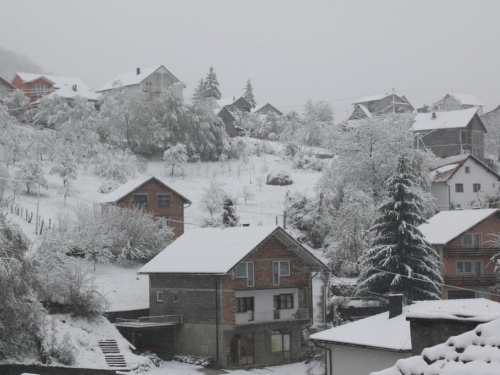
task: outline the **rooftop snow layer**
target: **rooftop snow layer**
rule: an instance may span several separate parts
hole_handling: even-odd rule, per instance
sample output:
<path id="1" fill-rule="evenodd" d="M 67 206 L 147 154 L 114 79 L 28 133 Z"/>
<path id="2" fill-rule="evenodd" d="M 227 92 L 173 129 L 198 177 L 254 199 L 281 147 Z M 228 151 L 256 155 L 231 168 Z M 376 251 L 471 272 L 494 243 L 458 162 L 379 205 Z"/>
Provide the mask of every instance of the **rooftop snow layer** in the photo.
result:
<path id="1" fill-rule="evenodd" d="M 418 227 L 428 242 L 433 245 L 444 245 L 492 215 L 500 213 L 499 209 L 478 209 L 476 210 L 442 211 L 437 214 L 428 220 L 428 223 L 423 224 Z"/>
<path id="2" fill-rule="evenodd" d="M 432 182 L 445 182 L 449 180 L 458 169 L 471 155 L 469 154 L 464 154 L 443 158 L 438 160 L 435 164 L 430 170 L 430 178 Z"/>
<path id="3" fill-rule="evenodd" d="M 363 111 L 368 118 L 372 118 L 372 114 L 369 111 L 364 105 L 360 104 L 358 104 L 359 108 Z"/>
<path id="4" fill-rule="evenodd" d="M 459 100 L 462 105 L 482 106 L 483 106 L 483 103 L 473 96 L 468 94 L 462 94 L 448 93 L 447 95 L 451 96 L 457 100 Z"/>
<path id="5" fill-rule="evenodd" d="M 418 131 L 442 129 L 465 128 L 476 114 L 478 109 L 476 108 L 470 108 L 468 109 L 442 112 L 418 113 L 415 117 L 412 129 L 414 131 Z M 433 114 L 435 114 L 435 118 L 433 119 Z"/>
<path id="6" fill-rule="evenodd" d="M 471 314 L 482 315 L 490 315 L 494 313 L 500 314 L 500 303 L 484 299 L 465 299 L 461 300 L 453 300 L 419 301 L 411 305 L 403 306 L 403 313 L 389 320 L 389 312 L 386 312 L 327 330 L 311 335 L 310 340 L 348 344 L 372 347 L 390 350 L 411 351 L 410 322 L 405 319 L 413 313 L 421 311 L 431 311 L 454 312 L 463 309 Z M 487 306 L 495 306 L 491 308 Z"/>
<path id="7" fill-rule="evenodd" d="M 97 92 L 109 90 L 113 89 L 116 87 L 123 87 L 140 84 L 141 82 L 152 74 L 164 65 L 157 65 L 155 66 L 143 69 L 140 69 L 140 73 L 138 75 L 136 70 L 122 74 L 118 76 L 112 80 L 108 82 L 97 90 Z"/>
<path id="8" fill-rule="evenodd" d="M 250 252 L 280 227 L 275 226 L 269 227 L 257 226 L 255 227 L 208 228 L 192 229 L 186 232 L 138 271 L 139 274 L 154 273 L 191 273 L 214 274 L 224 274 L 228 272 Z"/>
<path id="9" fill-rule="evenodd" d="M 500 320 L 498 319 L 484 324 L 478 325 L 475 329 L 457 336 L 451 337 L 444 343 L 428 348 L 424 349 L 421 355 L 398 360 L 394 366 L 388 369 L 377 372 L 374 372 L 370 375 L 422 375 L 468 375 L 472 374 L 477 375 L 500 375 Z"/>
<path id="10" fill-rule="evenodd" d="M 54 88 L 63 88 L 64 86 L 68 86 L 77 85 L 78 88 L 84 88 L 90 91 L 90 88 L 79 78 L 73 77 L 59 76 L 42 74 L 22 73 L 16 73 L 24 82 L 30 82 L 40 78 L 45 78 L 54 83 L 53 84 Z"/>
<path id="11" fill-rule="evenodd" d="M 115 203 L 152 179 L 155 179 L 180 196 L 185 199 L 187 203 L 191 203 L 191 201 L 170 187 L 160 179 L 154 176 L 150 176 L 144 178 L 131 180 L 122 185 L 115 190 L 110 193 L 103 196 L 98 202 L 103 204 L 110 203 Z"/>
<path id="12" fill-rule="evenodd" d="M 73 91 L 72 85 L 67 85 L 51 93 L 49 96 L 57 95 L 63 98 L 68 99 L 73 99 L 77 96 L 80 96 L 87 99 L 87 100 L 96 101 L 100 99 L 101 95 L 100 93 L 96 93 L 85 87 L 77 86 L 77 91 Z"/>
<path id="13" fill-rule="evenodd" d="M 365 103 L 366 102 L 380 100 L 392 95 L 393 95 L 393 93 L 391 92 L 387 92 L 385 93 L 372 95 L 365 97 L 359 99 L 352 103 L 353 104 Z M 404 95 L 399 93 L 394 93 L 394 95 L 404 99 Z"/>

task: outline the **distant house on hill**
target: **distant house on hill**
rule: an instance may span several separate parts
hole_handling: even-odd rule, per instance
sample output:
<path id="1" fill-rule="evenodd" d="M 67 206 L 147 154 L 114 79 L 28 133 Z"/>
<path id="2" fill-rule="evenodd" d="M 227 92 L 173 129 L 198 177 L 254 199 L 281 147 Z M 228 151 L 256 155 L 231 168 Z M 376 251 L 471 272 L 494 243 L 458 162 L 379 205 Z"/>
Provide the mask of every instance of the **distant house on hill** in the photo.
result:
<path id="1" fill-rule="evenodd" d="M 444 101 L 451 98 L 460 102 L 461 106 L 461 109 L 476 108 L 478 108 L 478 113 L 480 116 L 483 112 L 483 103 L 473 96 L 468 94 L 447 93 L 443 98 L 442 101 Z"/>
<path id="2" fill-rule="evenodd" d="M 425 104 L 420 107 L 416 108 L 416 111 L 419 113 L 426 113 L 431 112 L 431 110 L 430 106 L 429 106 Z"/>
<path id="3" fill-rule="evenodd" d="M 97 92 L 105 96 L 109 96 L 114 94 L 114 90 L 122 88 L 126 88 L 132 90 L 137 90 L 152 94 L 153 95 L 158 95 L 167 89 L 175 83 L 180 82 L 175 76 L 162 65 L 159 65 L 144 69 L 138 68 L 134 71 L 122 74 L 116 77 L 99 88 Z"/>
<path id="4" fill-rule="evenodd" d="M 444 211 L 454 209 L 471 209 L 478 208 L 478 200 L 485 200 L 489 197 L 494 197 L 499 194 L 500 180 L 500 176 L 497 172 L 486 165 L 477 158 L 469 154 L 464 154 L 438 159 L 437 163 L 430 168 L 431 192 L 434 198 L 437 211 Z"/>
<path id="5" fill-rule="evenodd" d="M 67 100 L 71 100 L 77 95 L 86 98 L 87 100 L 95 102 L 100 98 L 100 94 L 93 92 L 81 79 L 74 77 L 70 77 L 50 75 L 26 73 L 16 73 L 12 85 L 23 92 L 30 100 L 30 102 L 35 102 L 47 95 L 57 95 Z"/>
<path id="6" fill-rule="evenodd" d="M 479 209 L 471 210 L 444 211 L 440 212 L 418 227 L 425 238 L 435 249 L 438 254 L 443 265 L 442 274 L 444 281 L 442 288 L 442 299 L 485 298 L 500 302 L 500 298 L 495 295 L 490 294 L 490 288 L 499 282 L 495 273 L 495 263 L 490 261 L 494 255 L 500 253 L 500 248 L 497 242 L 500 231 L 500 211 L 496 209 Z"/>
<path id="7" fill-rule="evenodd" d="M 253 111 L 254 115 L 255 114 L 265 115 L 269 113 L 273 113 L 279 116 L 283 115 L 284 114 L 275 107 L 269 103 L 266 103 L 266 104 L 259 106 L 256 107 Z"/>
<path id="8" fill-rule="evenodd" d="M 1 77 L 0 78 L 0 100 L 2 99 L 3 95 L 4 95 L 15 90 L 16 88 L 9 82 Z"/>
<path id="9" fill-rule="evenodd" d="M 484 152 L 484 135 L 487 131 L 482 121 L 478 115 L 478 108 L 468 108 L 470 109 L 442 112 L 418 113 L 415 117 L 412 129 L 414 134 L 414 144 L 416 148 L 425 148 L 430 149 L 437 157 L 445 157 L 464 154 L 471 154 L 483 162 L 485 161 Z"/>
<path id="10" fill-rule="evenodd" d="M 111 204 L 125 208 L 141 207 L 144 211 L 155 215 L 160 220 L 161 226 L 168 226 L 173 228 L 174 232 L 174 239 L 180 237 L 184 232 L 184 206 L 187 204 L 191 205 L 191 201 L 167 185 L 159 179 L 155 177 L 149 177 L 141 179 L 132 180 L 122 185 L 112 192 L 104 196 L 100 201 L 101 204 Z"/>
<path id="11" fill-rule="evenodd" d="M 353 112 L 349 118 L 349 120 L 355 120 L 391 113 L 411 113 L 414 109 L 405 96 L 401 94 L 397 94 L 390 92 L 392 93 L 386 93 L 374 95 L 360 99 L 353 103 L 354 107 Z"/>
<path id="12" fill-rule="evenodd" d="M 251 104 L 242 96 L 237 99 L 235 97 L 231 98 L 221 99 L 216 102 L 218 107 L 214 108 L 214 113 L 221 118 L 225 126 L 226 133 L 231 137 L 237 136 L 241 132 L 245 130 L 234 125 L 236 120 L 235 116 L 232 114 L 238 111 L 250 113 L 252 109 Z"/>
<path id="13" fill-rule="evenodd" d="M 225 367 L 254 367 L 298 361 L 310 355 L 310 348 L 302 342 L 302 330 L 312 324 L 313 300 L 312 273 L 323 272 L 329 268 L 280 227 L 257 227 L 202 228 L 189 230 L 139 270 L 139 274 L 149 275 L 151 323 L 163 316 L 181 316 L 183 321 L 169 332 L 165 332 L 157 342 L 162 345 L 172 343 L 174 353 L 187 353 L 198 356 L 211 356 L 218 365 Z"/>

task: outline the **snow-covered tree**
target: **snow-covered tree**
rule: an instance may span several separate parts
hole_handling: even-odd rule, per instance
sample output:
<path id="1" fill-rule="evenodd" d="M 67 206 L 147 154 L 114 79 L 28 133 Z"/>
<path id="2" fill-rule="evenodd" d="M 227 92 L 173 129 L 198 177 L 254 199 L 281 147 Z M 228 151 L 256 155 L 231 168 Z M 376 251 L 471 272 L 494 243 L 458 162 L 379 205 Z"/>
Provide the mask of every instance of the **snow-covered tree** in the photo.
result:
<path id="1" fill-rule="evenodd" d="M 245 205 L 247 204 L 247 201 L 250 201 L 254 199 L 255 195 L 252 191 L 250 187 L 248 185 L 244 185 L 244 186 L 241 192 L 241 196 L 243 200 Z"/>
<path id="2" fill-rule="evenodd" d="M 24 95 L 23 91 L 17 89 L 8 93 L 3 96 L 3 102 L 5 106 L 7 106 L 10 115 L 15 117 L 20 118 L 27 109 L 30 103 L 29 99 Z"/>
<path id="3" fill-rule="evenodd" d="M 30 193 L 30 190 L 33 185 L 39 184 L 42 186 L 46 186 L 46 181 L 44 177 L 44 173 L 41 162 L 37 160 L 31 160 L 22 162 L 16 175 L 16 179 L 23 180 L 23 182 L 26 186 L 28 194 Z"/>
<path id="4" fill-rule="evenodd" d="M 57 154 L 53 160 L 53 165 L 49 173 L 58 175 L 62 178 L 64 187 L 71 180 L 75 180 L 77 176 L 77 165 L 74 157 L 68 149 L 61 149 L 62 153 Z"/>
<path id="5" fill-rule="evenodd" d="M 497 107 L 496 109 L 485 114 L 481 116 L 481 120 L 482 120 L 487 130 L 487 132 L 484 137 L 485 143 L 485 152 L 487 152 L 488 156 L 493 158 L 497 161 L 500 161 L 500 111 Z"/>
<path id="6" fill-rule="evenodd" d="M 227 196 L 226 192 L 223 189 L 224 183 L 220 181 L 214 179 L 210 181 L 208 186 L 203 188 L 203 195 L 200 203 L 202 210 L 209 213 L 212 218 L 214 213 L 221 210 L 223 206 L 224 201 Z"/>
<path id="7" fill-rule="evenodd" d="M 40 126 L 33 131 L 29 141 L 29 145 L 28 148 L 31 154 L 36 158 L 43 161 L 43 155 L 49 153 L 52 149 L 57 138 L 57 132 L 51 129 Z"/>
<path id="8" fill-rule="evenodd" d="M 165 151 L 163 156 L 164 162 L 164 166 L 167 168 L 171 166 L 172 167 L 171 174 L 173 177 L 174 173 L 174 168 L 176 167 L 182 171 L 184 170 L 184 167 L 187 162 L 188 158 L 186 149 L 185 145 L 179 143 L 175 144 L 177 145 L 171 147 Z"/>
<path id="9" fill-rule="evenodd" d="M 460 110 L 462 105 L 460 101 L 460 100 L 457 99 L 450 95 L 451 96 L 447 96 L 433 104 L 433 106 L 432 106 L 434 110 L 439 112 L 448 111 Z"/>
<path id="10" fill-rule="evenodd" d="M 226 227 L 234 227 L 238 225 L 239 225 L 239 218 L 237 214 L 236 213 L 234 203 L 232 199 L 227 197 L 224 201 L 223 206 L 222 221 L 222 225 Z"/>
<path id="11" fill-rule="evenodd" d="M 388 197 L 380 207 L 372 230 L 376 235 L 372 247 L 364 252 L 361 264 L 361 272 L 358 282 L 358 287 L 361 292 L 366 291 L 378 293 L 402 293 L 408 300 L 420 300 L 439 299 L 442 280 L 440 269 L 439 257 L 435 250 L 431 247 L 417 227 L 425 221 L 424 213 L 427 206 L 419 182 L 419 171 L 415 170 L 415 165 L 407 153 L 403 153 L 398 157 L 396 167 L 385 183 Z"/>
<path id="12" fill-rule="evenodd" d="M 98 149 L 97 153 L 91 162 L 94 164 L 95 172 L 101 179 L 111 181 L 117 181 L 124 184 L 129 178 L 134 176 L 138 170 L 139 164 L 137 157 L 128 149 L 117 149 L 107 145 L 101 145 Z"/>
<path id="13" fill-rule="evenodd" d="M 306 123 L 315 122 L 321 122 L 330 123 L 334 121 L 333 109 L 329 103 L 321 102 L 314 102 L 310 100 L 306 103 L 304 109 L 304 119 Z"/>
<path id="14" fill-rule="evenodd" d="M 36 108 L 36 112 L 33 117 L 33 124 L 36 125 L 52 129 L 58 129 L 60 126 L 62 124 L 68 120 L 68 112 L 69 106 L 65 99 L 57 95 L 49 95 L 41 98 Z"/>
<path id="15" fill-rule="evenodd" d="M 253 88 L 251 83 L 251 79 L 248 79 L 246 83 L 245 90 L 243 97 L 251 104 L 252 108 L 255 108 L 257 103 L 256 102 L 253 92 Z"/>
<path id="16" fill-rule="evenodd" d="M 192 99 L 195 101 L 202 99 L 205 97 L 205 82 L 203 78 L 201 78 L 197 87 L 196 87 L 194 92 L 192 96 Z"/>
<path id="17" fill-rule="evenodd" d="M 221 94 L 218 87 L 219 85 L 216 74 L 213 67 L 210 67 L 205 80 L 205 84 L 204 97 L 207 98 L 212 98 L 216 100 L 222 99 L 221 98 Z"/>

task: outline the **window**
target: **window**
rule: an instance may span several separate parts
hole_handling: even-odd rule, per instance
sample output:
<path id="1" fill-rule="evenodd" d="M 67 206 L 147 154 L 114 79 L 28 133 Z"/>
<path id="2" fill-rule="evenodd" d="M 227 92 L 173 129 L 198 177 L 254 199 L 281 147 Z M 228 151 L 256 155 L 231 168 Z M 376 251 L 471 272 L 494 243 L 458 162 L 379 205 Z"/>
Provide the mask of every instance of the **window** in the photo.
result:
<path id="1" fill-rule="evenodd" d="M 157 302 L 163 302 L 163 291 L 157 291 Z"/>
<path id="2" fill-rule="evenodd" d="M 148 81 L 147 81 L 146 80 L 145 85 L 144 91 L 148 92 L 152 92 L 153 90 L 152 91 L 153 83 Z"/>
<path id="3" fill-rule="evenodd" d="M 479 192 L 481 189 L 481 184 L 473 184 L 473 192 Z"/>
<path id="4" fill-rule="evenodd" d="M 48 91 L 48 90 L 47 86 L 42 84 L 35 84 L 34 87 L 34 93 L 37 95 L 46 95 Z"/>
<path id="5" fill-rule="evenodd" d="M 457 274 L 468 274 L 472 273 L 472 261 L 457 261 L 456 266 Z"/>
<path id="6" fill-rule="evenodd" d="M 460 133 L 461 141 L 462 143 L 466 143 L 467 136 L 467 132 L 465 131 L 461 131 Z"/>
<path id="7" fill-rule="evenodd" d="M 247 286 L 254 286 L 254 263 L 252 262 L 243 262 L 239 264 L 238 264 L 236 268 L 236 277 L 239 278 L 247 278 Z"/>
<path id="8" fill-rule="evenodd" d="M 139 207 L 143 207 L 147 206 L 147 195 L 133 195 L 134 205 Z"/>
<path id="9" fill-rule="evenodd" d="M 290 358 L 290 334 L 287 332 L 275 331 L 271 331 L 271 352 L 276 353 L 283 352 L 283 358 L 288 359 Z"/>
<path id="10" fill-rule="evenodd" d="M 465 172 L 466 174 L 470 174 L 470 167 L 468 166 L 465 167 Z"/>
<path id="11" fill-rule="evenodd" d="M 290 294 L 282 294 L 273 296 L 273 304 L 274 310 L 276 310 L 293 309 L 294 305 L 294 296 L 291 292 Z"/>
<path id="12" fill-rule="evenodd" d="M 464 247 L 481 247 L 482 243 L 482 235 L 480 234 L 475 234 L 467 233 L 462 236 L 463 244 Z"/>
<path id="13" fill-rule="evenodd" d="M 173 293 L 172 294 L 172 302 L 174 303 L 178 303 L 179 299 L 179 293 L 175 292 Z"/>
<path id="14" fill-rule="evenodd" d="M 158 195 L 157 197 L 157 201 L 158 207 L 170 207 L 170 195 Z"/>
<path id="15" fill-rule="evenodd" d="M 288 261 L 274 261 L 273 264 L 273 284 L 276 285 L 280 285 L 280 277 L 283 276 L 290 276 L 290 261 L 286 260 Z"/>
<path id="16" fill-rule="evenodd" d="M 236 312 L 239 313 L 246 313 L 249 311 L 254 311 L 254 297 L 242 297 L 240 298 L 236 298 Z"/>
<path id="17" fill-rule="evenodd" d="M 463 185 L 462 183 L 458 183 L 456 184 L 455 185 L 455 192 L 459 193 L 463 193 L 464 189 L 463 191 Z"/>

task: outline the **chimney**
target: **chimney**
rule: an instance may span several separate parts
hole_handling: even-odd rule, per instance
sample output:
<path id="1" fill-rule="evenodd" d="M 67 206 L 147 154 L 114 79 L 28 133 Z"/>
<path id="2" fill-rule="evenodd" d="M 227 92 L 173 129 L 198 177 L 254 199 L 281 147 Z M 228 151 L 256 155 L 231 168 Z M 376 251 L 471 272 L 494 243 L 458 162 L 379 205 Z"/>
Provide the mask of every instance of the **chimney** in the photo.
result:
<path id="1" fill-rule="evenodd" d="M 390 319 L 397 316 L 402 314 L 403 299 L 403 295 L 401 294 L 390 294 L 388 295 L 389 301 L 389 319 Z"/>
<path id="2" fill-rule="evenodd" d="M 233 101 L 235 101 L 235 96 L 233 96 Z"/>
<path id="3" fill-rule="evenodd" d="M 137 75 L 139 75 L 141 73 L 140 68 L 136 68 Z"/>
<path id="4" fill-rule="evenodd" d="M 77 85 L 75 84 L 74 83 L 72 87 L 73 91 L 77 92 Z"/>
<path id="5" fill-rule="evenodd" d="M 432 119 L 436 119 L 436 112 L 432 112 Z"/>

